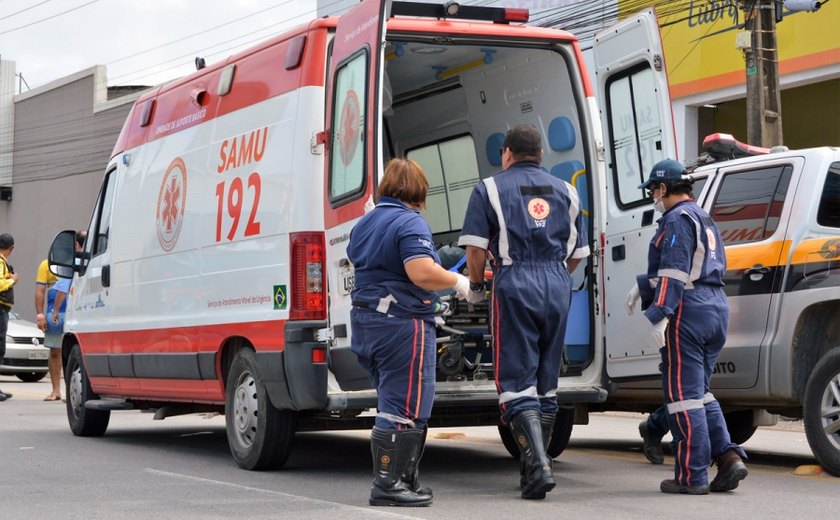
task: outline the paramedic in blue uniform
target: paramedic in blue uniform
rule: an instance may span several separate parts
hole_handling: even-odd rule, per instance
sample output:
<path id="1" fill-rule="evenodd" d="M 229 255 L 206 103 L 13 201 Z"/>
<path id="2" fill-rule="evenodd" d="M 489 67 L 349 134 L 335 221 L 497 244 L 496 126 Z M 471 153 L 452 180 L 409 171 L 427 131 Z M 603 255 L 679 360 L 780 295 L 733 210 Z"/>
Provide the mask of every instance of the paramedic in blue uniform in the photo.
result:
<path id="1" fill-rule="evenodd" d="M 556 394 L 571 296 L 571 273 L 589 252 L 578 193 L 570 184 L 543 171 L 540 167 L 543 153 L 540 132 L 530 124 L 520 124 L 507 131 L 501 152 L 503 171 L 478 183 L 469 200 L 459 245 L 466 246 L 468 271 L 471 285 L 467 300 L 475 304 L 485 298 L 484 273 L 489 253 L 493 274 L 491 312 L 495 376 L 502 422 L 510 427 L 520 449 L 520 478 L 522 498 L 541 499 L 556 485 L 545 446 L 550 439 L 558 408 Z"/>
<path id="2" fill-rule="evenodd" d="M 436 351 L 435 318 L 448 308 L 435 291 L 454 288 L 457 297 L 464 299 L 469 291 L 469 282 L 463 275 L 448 271 L 441 266 L 429 226 L 418 212 L 425 207 L 428 182 L 420 166 L 412 160 L 396 158 L 388 162 L 378 188 L 378 203 L 352 230 L 347 252 L 355 270 L 355 285 L 351 295 L 353 307 L 351 311 L 352 349 L 369 375 L 378 395 L 378 410 L 371 436 L 374 476 L 369 502 L 373 506 L 424 506 L 432 503 L 432 489 L 419 486 L 417 480 L 419 463 L 424 449 L 426 423 L 431 413 L 435 391 Z"/>
<path id="3" fill-rule="evenodd" d="M 720 405 L 710 391 L 710 381 L 716 361 L 725 343 L 729 316 L 728 303 L 723 289 L 726 260 L 723 244 L 718 228 L 709 216 L 692 198 L 691 180 L 686 174 L 684 166 L 675 160 L 665 159 L 654 165 L 649 178 L 639 189 L 648 189 L 656 210 L 663 213 L 649 247 L 647 273 L 639 276 L 627 296 L 628 311 L 632 311 L 640 298 L 655 343 L 660 347 L 663 391 L 670 420 L 675 459 L 675 478 L 662 480 L 660 490 L 666 493 L 703 494 L 734 490 L 747 475 L 745 451 L 731 441 Z M 718 465 L 717 473 L 710 485 L 707 472 L 713 459 Z"/>

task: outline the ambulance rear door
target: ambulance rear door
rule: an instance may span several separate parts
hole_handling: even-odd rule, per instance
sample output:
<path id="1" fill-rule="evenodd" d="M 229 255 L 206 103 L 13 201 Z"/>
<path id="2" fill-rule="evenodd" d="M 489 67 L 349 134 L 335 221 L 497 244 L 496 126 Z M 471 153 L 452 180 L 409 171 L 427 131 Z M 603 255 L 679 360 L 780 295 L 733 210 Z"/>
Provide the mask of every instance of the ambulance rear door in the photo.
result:
<path id="1" fill-rule="evenodd" d="M 653 9 L 648 9 L 597 34 L 593 49 L 595 60 L 600 114 L 605 137 L 607 202 L 604 250 L 607 374 L 612 380 L 630 379 L 658 375 L 659 350 L 649 339 L 646 321 L 638 309 L 634 316 L 627 316 L 624 306 L 625 296 L 638 274 L 646 272 L 648 243 L 657 226 L 651 199 L 638 187 L 656 162 L 664 158 L 676 158 L 676 144 L 667 78 L 657 18 Z"/>
<path id="2" fill-rule="evenodd" d="M 341 17 L 334 36 L 327 80 L 325 216 L 329 306 L 328 310 L 330 330 L 334 339 L 330 351 L 330 368 L 342 390 L 353 390 L 370 387 L 368 379 L 350 350 L 350 293 L 354 282 L 353 270 L 346 253 L 351 229 L 365 213 L 365 205 L 372 203 L 383 160 L 380 134 L 381 110 L 381 83 L 384 59 L 385 21 L 390 15 L 391 0 L 364 0 Z"/>

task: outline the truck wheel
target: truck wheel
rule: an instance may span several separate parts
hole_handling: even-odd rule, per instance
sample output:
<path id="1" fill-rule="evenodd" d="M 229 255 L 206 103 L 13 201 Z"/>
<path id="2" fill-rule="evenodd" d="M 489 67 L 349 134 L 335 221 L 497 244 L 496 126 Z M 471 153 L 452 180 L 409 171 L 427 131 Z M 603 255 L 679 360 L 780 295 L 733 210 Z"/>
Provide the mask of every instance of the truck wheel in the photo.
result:
<path id="1" fill-rule="evenodd" d="M 740 410 L 724 413 L 724 416 L 729 434 L 732 442 L 739 445 L 744 443 L 751 438 L 757 429 L 753 424 L 753 410 Z"/>
<path id="2" fill-rule="evenodd" d="M 45 372 L 32 372 L 28 373 L 19 373 L 15 374 L 17 378 L 24 382 L 35 382 L 39 381 L 44 378 L 48 374 Z"/>
<path id="3" fill-rule="evenodd" d="M 820 359 L 811 374 L 806 387 L 804 407 L 804 427 L 809 444 L 817 460 L 825 471 L 840 478 L 840 347 L 835 347 Z"/>
<path id="4" fill-rule="evenodd" d="M 74 345 L 69 356 L 65 369 L 66 387 L 65 391 L 67 416 L 71 430 L 75 436 L 90 437 L 102 436 L 107 429 L 110 417 L 110 411 L 94 410 L 85 408 L 85 402 L 95 400 L 100 397 L 92 391 L 83 361 L 79 345 Z"/>
<path id="5" fill-rule="evenodd" d="M 296 414 L 292 411 L 276 409 L 271 403 L 267 395 L 265 387 L 259 377 L 254 352 L 249 349 L 242 349 L 236 355 L 230 368 L 226 391 L 226 404 L 225 408 L 227 437 L 233 458 L 239 467 L 250 470 L 276 469 L 282 467 L 290 454 L 294 438 L 296 422 Z"/>
<path id="6" fill-rule="evenodd" d="M 560 408 L 557 415 L 554 428 L 552 432 L 552 436 L 546 451 L 550 458 L 555 458 L 561 454 L 568 445 L 573 427 L 574 421 L 574 409 L 568 409 Z M 512 433 L 508 426 L 498 425 L 499 434 L 503 444 L 511 456 L 517 460 L 520 458 L 520 452 Z"/>

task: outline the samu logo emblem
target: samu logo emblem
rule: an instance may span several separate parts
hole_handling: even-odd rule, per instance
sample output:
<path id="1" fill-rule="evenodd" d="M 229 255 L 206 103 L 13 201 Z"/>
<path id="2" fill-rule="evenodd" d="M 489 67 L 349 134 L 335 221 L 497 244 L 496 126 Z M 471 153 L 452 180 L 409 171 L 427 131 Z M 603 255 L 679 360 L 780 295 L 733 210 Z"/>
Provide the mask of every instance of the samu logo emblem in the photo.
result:
<path id="1" fill-rule="evenodd" d="M 170 251 L 175 247 L 182 227 L 186 200 L 187 182 L 185 162 L 180 158 L 175 158 L 169 166 L 162 181 L 158 197 L 156 213 L 157 234 L 159 242 L 164 251 Z"/>

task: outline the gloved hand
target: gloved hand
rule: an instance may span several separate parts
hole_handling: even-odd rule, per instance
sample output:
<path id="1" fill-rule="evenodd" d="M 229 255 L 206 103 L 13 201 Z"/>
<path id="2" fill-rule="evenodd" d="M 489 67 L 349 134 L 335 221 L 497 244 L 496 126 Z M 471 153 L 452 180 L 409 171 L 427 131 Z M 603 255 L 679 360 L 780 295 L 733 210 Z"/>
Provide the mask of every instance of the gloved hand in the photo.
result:
<path id="1" fill-rule="evenodd" d="M 659 348 L 666 345 L 666 339 L 665 334 L 669 321 L 667 317 L 657 323 L 651 325 L 650 333 L 654 341 L 654 345 Z"/>
<path id="2" fill-rule="evenodd" d="M 465 276 L 455 272 L 457 280 L 453 288 L 458 299 L 461 300 L 467 299 L 470 292 L 470 284 L 469 279 Z"/>
<path id="3" fill-rule="evenodd" d="M 635 312 L 635 308 L 640 298 L 640 294 L 639 289 L 637 283 L 634 283 L 626 297 L 625 304 L 626 310 L 628 314 L 632 316 Z"/>
<path id="4" fill-rule="evenodd" d="M 483 287 L 478 291 L 469 290 L 466 298 L 467 302 L 473 304 L 477 304 L 482 302 L 487 299 L 485 287 L 481 286 Z"/>

